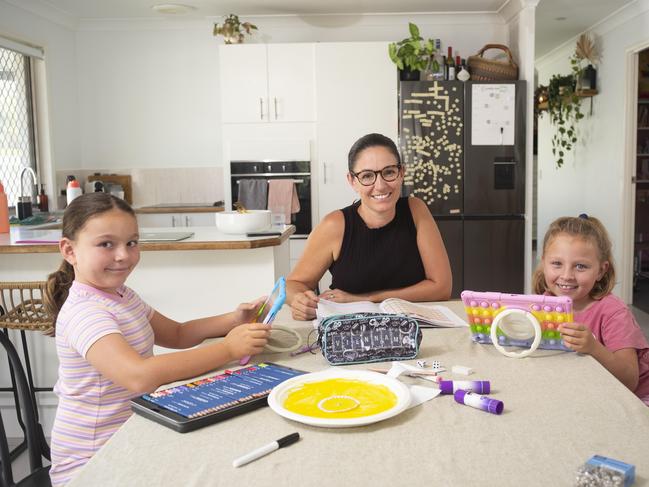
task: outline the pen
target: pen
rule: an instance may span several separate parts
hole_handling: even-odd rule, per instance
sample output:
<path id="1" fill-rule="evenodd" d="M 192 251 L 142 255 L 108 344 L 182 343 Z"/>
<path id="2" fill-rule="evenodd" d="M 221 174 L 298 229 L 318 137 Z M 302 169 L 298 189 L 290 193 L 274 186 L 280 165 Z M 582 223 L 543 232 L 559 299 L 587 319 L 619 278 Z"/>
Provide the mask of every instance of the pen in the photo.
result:
<path id="1" fill-rule="evenodd" d="M 288 446 L 298 441 L 300 437 L 298 431 L 265 445 L 238 458 L 233 461 L 233 467 L 239 467 L 251 462 L 272 452 L 280 448 Z"/>

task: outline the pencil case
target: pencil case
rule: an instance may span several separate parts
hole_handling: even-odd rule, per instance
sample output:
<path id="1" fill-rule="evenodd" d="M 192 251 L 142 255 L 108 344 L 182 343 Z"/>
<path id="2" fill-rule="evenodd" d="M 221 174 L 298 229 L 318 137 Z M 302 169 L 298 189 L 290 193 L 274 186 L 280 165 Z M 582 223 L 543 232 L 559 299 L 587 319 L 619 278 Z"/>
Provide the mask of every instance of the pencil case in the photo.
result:
<path id="1" fill-rule="evenodd" d="M 343 365 L 376 362 L 413 359 L 417 357 L 422 337 L 422 333 L 416 320 L 403 315 L 372 313 L 355 313 L 331 316 L 324 319 L 318 327 L 318 342 L 324 357 L 332 365 Z"/>

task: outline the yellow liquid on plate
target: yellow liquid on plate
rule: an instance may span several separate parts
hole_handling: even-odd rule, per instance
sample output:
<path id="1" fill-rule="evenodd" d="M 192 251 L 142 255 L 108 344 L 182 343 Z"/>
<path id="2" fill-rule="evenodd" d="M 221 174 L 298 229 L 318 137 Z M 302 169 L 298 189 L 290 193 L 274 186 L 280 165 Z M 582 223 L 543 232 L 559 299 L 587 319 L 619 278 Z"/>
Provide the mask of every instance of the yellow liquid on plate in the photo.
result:
<path id="1" fill-rule="evenodd" d="M 306 383 L 289 389 L 286 399 L 283 404 L 284 408 L 291 412 L 305 416 L 321 418 L 355 418 L 371 416 L 389 410 L 397 404 L 398 398 L 387 386 L 374 384 L 362 380 L 340 379 L 328 379 L 326 380 Z"/>

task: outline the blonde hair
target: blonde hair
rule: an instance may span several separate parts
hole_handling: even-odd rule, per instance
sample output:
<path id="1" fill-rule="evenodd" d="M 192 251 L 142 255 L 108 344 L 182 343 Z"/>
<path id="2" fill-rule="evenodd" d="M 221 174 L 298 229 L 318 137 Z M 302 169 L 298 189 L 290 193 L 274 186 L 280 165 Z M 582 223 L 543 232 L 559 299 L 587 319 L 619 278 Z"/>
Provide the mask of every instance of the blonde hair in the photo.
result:
<path id="1" fill-rule="evenodd" d="M 598 251 L 600 263 L 608 261 L 609 265 L 603 276 L 595 284 L 589 294 L 592 299 L 599 300 L 611 292 L 615 285 L 615 271 L 612 254 L 612 245 L 607 230 L 597 218 L 583 214 L 578 217 L 561 217 L 551 223 L 545 235 L 543 243 L 543 256 L 549 245 L 556 236 L 562 233 L 581 238 L 594 244 Z M 534 273 L 532 285 L 534 294 L 542 294 L 548 291 L 543 270 L 543 265 L 541 261 Z"/>
<path id="2" fill-rule="evenodd" d="M 62 231 L 62 237 L 71 240 L 75 240 L 79 232 L 85 225 L 89 219 L 113 209 L 117 209 L 129 214 L 135 218 L 135 213 L 127 202 L 107 193 L 98 192 L 85 194 L 74 199 L 66 209 L 63 216 Z M 75 276 L 73 266 L 64 259 L 58 270 L 48 276 L 43 299 L 46 310 L 54 317 L 54 327 L 59 312 L 66 299 Z"/>

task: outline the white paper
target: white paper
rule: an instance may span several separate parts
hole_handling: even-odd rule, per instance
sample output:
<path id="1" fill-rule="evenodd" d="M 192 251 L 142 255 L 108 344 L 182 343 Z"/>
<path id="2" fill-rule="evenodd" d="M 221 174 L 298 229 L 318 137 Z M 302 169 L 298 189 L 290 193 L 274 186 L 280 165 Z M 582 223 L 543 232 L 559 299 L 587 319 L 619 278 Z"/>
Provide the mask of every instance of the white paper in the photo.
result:
<path id="1" fill-rule="evenodd" d="M 421 386 L 415 385 L 410 385 L 409 388 L 411 396 L 411 401 L 408 407 L 408 409 L 419 405 L 438 396 L 441 392 L 440 389 Z"/>
<path id="2" fill-rule="evenodd" d="M 412 303 L 408 301 L 396 298 L 389 298 L 381 303 L 375 303 L 368 301 L 361 301 L 346 303 L 340 303 L 326 300 L 321 298 L 318 303 L 316 311 L 316 318 L 313 322 L 314 328 L 317 328 L 320 321 L 327 317 L 340 314 L 359 313 L 379 313 L 402 314 L 425 321 L 440 327 L 459 327 L 468 326 L 466 322 L 460 318 L 446 306 L 420 303 Z"/>
<path id="3" fill-rule="evenodd" d="M 471 124 L 472 128 L 471 139 L 471 145 L 514 145 L 515 119 L 515 92 L 516 86 L 512 84 L 472 84 L 472 103 Z"/>

